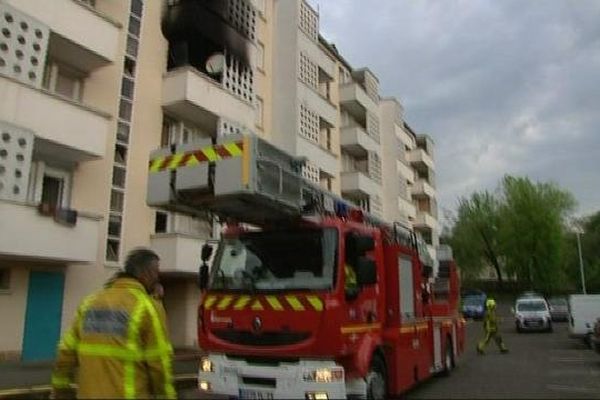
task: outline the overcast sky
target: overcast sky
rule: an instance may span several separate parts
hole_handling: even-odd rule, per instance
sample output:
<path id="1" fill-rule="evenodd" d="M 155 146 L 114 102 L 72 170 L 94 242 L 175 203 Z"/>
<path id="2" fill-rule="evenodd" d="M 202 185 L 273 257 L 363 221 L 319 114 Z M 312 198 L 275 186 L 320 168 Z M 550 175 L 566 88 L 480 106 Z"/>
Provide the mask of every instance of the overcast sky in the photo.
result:
<path id="1" fill-rule="evenodd" d="M 320 10 L 320 27 L 324 36 L 334 43 L 353 67 L 368 66 L 379 77 L 382 96 L 396 96 L 405 107 L 405 118 L 415 131 L 430 134 L 436 143 L 437 183 L 440 208 L 455 209 L 458 198 L 480 189 L 495 189 L 503 174 L 527 175 L 536 180 L 552 180 L 573 192 L 579 204 L 578 213 L 586 214 L 600 209 L 600 0 L 549 1 L 495 0 L 311 0 Z"/>

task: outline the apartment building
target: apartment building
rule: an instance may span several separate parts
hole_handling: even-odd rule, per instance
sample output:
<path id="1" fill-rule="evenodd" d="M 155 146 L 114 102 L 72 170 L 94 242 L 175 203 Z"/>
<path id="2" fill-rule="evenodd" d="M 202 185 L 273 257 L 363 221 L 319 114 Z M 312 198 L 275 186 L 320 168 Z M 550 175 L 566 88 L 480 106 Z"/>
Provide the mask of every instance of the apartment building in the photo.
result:
<path id="1" fill-rule="evenodd" d="M 123 264 L 128 250 L 138 246 L 150 247 L 160 255 L 171 339 L 176 346 L 196 346 L 198 292 L 196 285 L 201 245 L 219 235 L 219 224 L 207 215 L 190 216 L 157 210 L 145 205 L 149 155 L 165 145 L 181 148 L 233 133 L 256 134 L 307 160 L 303 175 L 370 211 L 389 218 L 406 216 L 435 247 L 437 236 L 431 139 L 415 135 L 400 115 L 383 112 L 386 104 L 379 96 L 379 81 L 369 69 L 353 69 L 319 33 L 319 14 L 305 0 L 226 0 L 209 2 L 129 0 L 0 0 L 0 173 L 0 318 L 11 323 L 0 326 L 0 359 L 38 360 L 52 358 L 59 335 L 69 324 L 82 297 L 101 287 Z"/>

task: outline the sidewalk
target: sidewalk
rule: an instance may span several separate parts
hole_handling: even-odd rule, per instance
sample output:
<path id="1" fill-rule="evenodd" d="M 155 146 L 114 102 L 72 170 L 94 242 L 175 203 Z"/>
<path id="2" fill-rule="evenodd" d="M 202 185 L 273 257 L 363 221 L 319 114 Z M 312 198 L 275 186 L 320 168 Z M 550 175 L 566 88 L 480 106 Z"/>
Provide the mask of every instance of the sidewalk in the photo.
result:
<path id="1" fill-rule="evenodd" d="M 52 369 L 52 362 L 23 363 L 19 362 L 5 362 L 0 364 L 0 398 L 7 396 L 11 397 L 14 396 L 13 391 L 22 388 L 24 392 L 28 390 L 32 392 L 44 392 L 48 390 Z M 198 361 L 202 354 L 199 350 L 176 350 L 173 366 L 175 377 L 180 379 L 194 379 L 196 373 L 198 368 Z"/>

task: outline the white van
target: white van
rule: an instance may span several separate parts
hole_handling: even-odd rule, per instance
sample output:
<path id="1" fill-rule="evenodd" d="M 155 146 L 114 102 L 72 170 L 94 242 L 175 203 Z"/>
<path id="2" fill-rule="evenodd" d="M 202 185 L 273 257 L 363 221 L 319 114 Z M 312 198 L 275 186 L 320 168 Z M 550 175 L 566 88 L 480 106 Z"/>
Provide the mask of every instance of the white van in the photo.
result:
<path id="1" fill-rule="evenodd" d="M 600 295 L 570 295 L 568 300 L 569 310 L 569 337 L 582 338 L 587 342 L 590 340 L 594 324 L 597 318 L 600 318 Z"/>

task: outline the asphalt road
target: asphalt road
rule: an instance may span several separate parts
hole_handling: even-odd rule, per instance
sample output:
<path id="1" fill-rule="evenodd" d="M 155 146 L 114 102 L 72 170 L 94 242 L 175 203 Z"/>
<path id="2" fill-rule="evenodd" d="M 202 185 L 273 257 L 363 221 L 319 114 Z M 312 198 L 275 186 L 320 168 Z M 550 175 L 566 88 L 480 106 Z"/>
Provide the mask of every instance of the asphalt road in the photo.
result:
<path id="1" fill-rule="evenodd" d="M 420 385 L 407 394 L 407 399 L 448 399 L 471 398 L 483 399 L 510 398 L 600 398 L 600 355 L 586 348 L 581 341 L 568 338 L 567 323 L 554 323 L 554 333 L 516 333 L 512 318 L 505 313 L 501 329 L 503 339 L 511 351 L 507 354 L 501 354 L 493 341 L 489 344 L 485 355 L 478 355 L 475 349 L 476 344 L 482 335 L 482 323 L 468 321 L 467 334 L 468 349 L 459 362 L 458 366 L 449 377 L 437 377 Z"/>
<path id="2" fill-rule="evenodd" d="M 572 398 L 600 398 L 600 355 L 586 348 L 581 341 L 568 338 L 566 323 L 555 323 L 554 333 L 515 333 L 513 321 L 506 307 L 503 307 L 501 332 L 510 352 L 502 355 L 493 342 L 489 344 L 485 355 L 478 355 L 475 350 L 476 343 L 482 336 L 482 322 L 468 321 L 467 332 L 467 350 L 460 360 L 456 369 L 447 377 L 436 377 L 421 384 L 406 394 L 406 399 L 458 399 L 555 398 L 559 399 Z M 189 389 L 180 391 L 181 398 L 199 398 L 197 390 Z"/>

